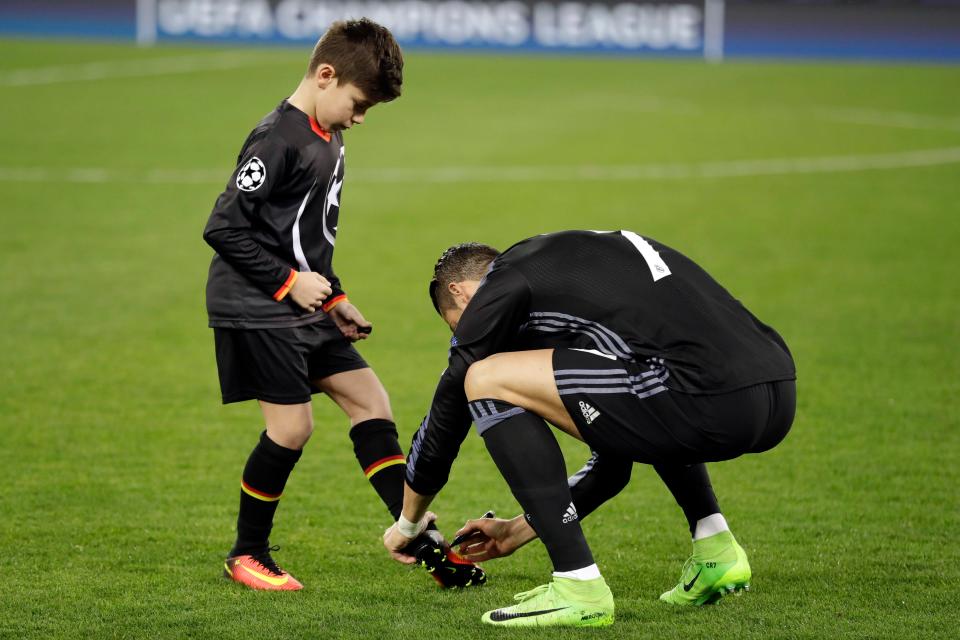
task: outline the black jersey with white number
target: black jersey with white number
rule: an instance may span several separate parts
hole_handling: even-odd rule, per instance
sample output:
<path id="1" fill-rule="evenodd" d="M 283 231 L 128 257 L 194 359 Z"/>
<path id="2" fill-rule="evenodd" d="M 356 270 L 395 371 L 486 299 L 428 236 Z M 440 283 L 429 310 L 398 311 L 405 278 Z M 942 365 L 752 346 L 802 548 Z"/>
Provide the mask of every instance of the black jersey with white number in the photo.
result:
<path id="1" fill-rule="evenodd" d="M 635 362 L 645 373 L 636 394 L 642 397 L 670 390 L 693 394 L 718 394 L 765 382 L 795 379 L 795 369 L 789 350 L 777 332 L 761 322 L 696 263 L 672 248 L 629 231 L 611 232 L 570 231 L 537 236 L 516 244 L 497 257 L 461 317 L 451 343 L 448 366 L 437 387 L 429 414 L 415 435 L 407 462 L 407 481 L 416 492 L 432 496 L 446 483 L 450 467 L 472 422 L 463 388 L 467 368 L 474 362 L 499 352 L 552 348 L 589 349 L 611 358 Z"/>
<path id="2" fill-rule="evenodd" d="M 207 307 L 210 327 L 267 328 L 301 326 L 322 320 L 325 314 L 321 309 L 311 313 L 300 308 L 287 295 L 296 272 L 315 271 L 325 276 L 332 284 L 333 292 L 324 303 L 326 308 L 344 294 L 332 265 L 345 167 L 342 133 L 324 131 L 314 119 L 284 100 L 253 129 L 241 149 L 235 169 L 224 192 L 218 197 L 205 229 L 204 238 L 216 251 L 209 270 L 207 286 Z"/>

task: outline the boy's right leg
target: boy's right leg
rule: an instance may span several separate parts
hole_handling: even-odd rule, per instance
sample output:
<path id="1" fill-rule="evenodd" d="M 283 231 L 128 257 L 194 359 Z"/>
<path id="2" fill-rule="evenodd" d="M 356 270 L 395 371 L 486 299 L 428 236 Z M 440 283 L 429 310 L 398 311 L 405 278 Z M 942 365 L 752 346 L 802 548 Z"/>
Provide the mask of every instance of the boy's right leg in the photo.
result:
<path id="1" fill-rule="evenodd" d="M 312 431 L 312 408 L 310 403 L 283 405 L 259 401 L 267 427 L 247 460 L 241 482 L 240 504 L 237 526 L 237 539 L 225 563 L 225 575 L 235 581 L 255 589 L 278 590 L 296 590 L 302 588 L 301 583 L 277 566 L 270 554 L 269 536 L 272 529 L 274 516 L 287 481 Z"/>

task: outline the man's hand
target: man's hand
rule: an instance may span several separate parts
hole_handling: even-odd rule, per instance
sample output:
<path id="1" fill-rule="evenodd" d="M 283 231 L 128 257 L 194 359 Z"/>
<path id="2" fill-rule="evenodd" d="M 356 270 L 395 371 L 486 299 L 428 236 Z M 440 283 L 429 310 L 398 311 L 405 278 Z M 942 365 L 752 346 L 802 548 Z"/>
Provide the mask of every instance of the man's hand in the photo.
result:
<path id="1" fill-rule="evenodd" d="M 406 564 L 414 564 L 417 560 L 412 556 L 402 552 L 418 535 L 424 531 L 431 522 L 435 521 L 437 517 L 435 513 L 428 511 L 418 524 L 419 533 L 410 538 L 404 535 L 398 530 L 397 523 L 395 523 L 386 529 L 383 536 L 384 545 L 392 557 L 399 562 Z"/>
<path id="2" fill-rule="evenodd" d="M 373 326 L 366 320 L 355 306 L 346 300 L 338 304 L 330 310 L 329 314 L 343 335 L 353 342 L 367 338 Z"/>
<path id="3" fill-rule="evenodd" d="M 321 307 L 322 303 L 332 292 L 329 281 L 319 273 L 313 272 L 299 272 L 295 281 L 289 292 L 291 299 L 302 308 L 312 313 Z"/>
<path id="4" fill-rule="evenodd" d="M 458 552 L 463 556 L 474 562 L 478 562 L 510 555 L 520 547 L 536 538 L 536 534 L 522 515 L 509 520 L 497 518 L 486 518 L 470 520 L 455 534 L 469 536 L 460 546 Z"/>

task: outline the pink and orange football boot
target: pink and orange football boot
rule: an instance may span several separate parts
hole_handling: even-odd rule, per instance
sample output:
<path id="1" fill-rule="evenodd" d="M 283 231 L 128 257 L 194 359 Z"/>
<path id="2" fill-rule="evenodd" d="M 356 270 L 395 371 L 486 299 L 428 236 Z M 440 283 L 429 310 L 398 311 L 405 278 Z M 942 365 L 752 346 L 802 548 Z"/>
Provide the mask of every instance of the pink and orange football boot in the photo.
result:
<path id="1" fill-rule="evenodd" d="M 224 577 L 253 589 L 262 590 L 268 590 L 293 591 L 302 589 L 303 585 L 296 579 L 277 565 L 270 555 L 270 551 L 276 551 L 280 547 L 271 547 L 260 553 L 232 556 L 225 559 L 224 566 Z"/>

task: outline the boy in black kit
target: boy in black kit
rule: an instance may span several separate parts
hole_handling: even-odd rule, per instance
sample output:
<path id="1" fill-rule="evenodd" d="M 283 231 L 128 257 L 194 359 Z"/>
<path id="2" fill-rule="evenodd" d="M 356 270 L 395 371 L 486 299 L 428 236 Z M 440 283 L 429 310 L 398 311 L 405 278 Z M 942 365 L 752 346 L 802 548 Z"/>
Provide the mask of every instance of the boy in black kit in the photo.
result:
<path id="1" fill-rule="evenodd" d="M 257 399 L 267 426 L 248 459 L 242 477 L 236 541 L 225 562 L 225 576 L 254 589 L 297 590 L 303 586 L 273 561 L 268 540 L 277 506 L 287 480 L 313 430 L 311 394 L 324 391 L 350 418 L 350 435 L 360 467 L 395 519 L 399 517 L 403 495 L 405 459 L 398 442 L 388 396 L 377 377 L 351 343 L 367 337 L 373 327 L 349 301 L 332 267 L 345 167 L 342 131 L 362 122 L 371 106 L 397 98 L 401 93 L 403 58 L 397 43 L 387 29 L 367 19 L 334 23 L 315 46 L 306 74 L 295 91 L 253 129 L 241 149 L 235 171 L 215 204 L 203 236 L 216 252 L 210 267 L 207 285 L 208 324 L 213 328 L 223 403 Z M 431 573 L 446 587 L 482 582 L 482 571 L 445 549 L 436 534 L 422 536 L 417 546 L 427 548 Z"/>

